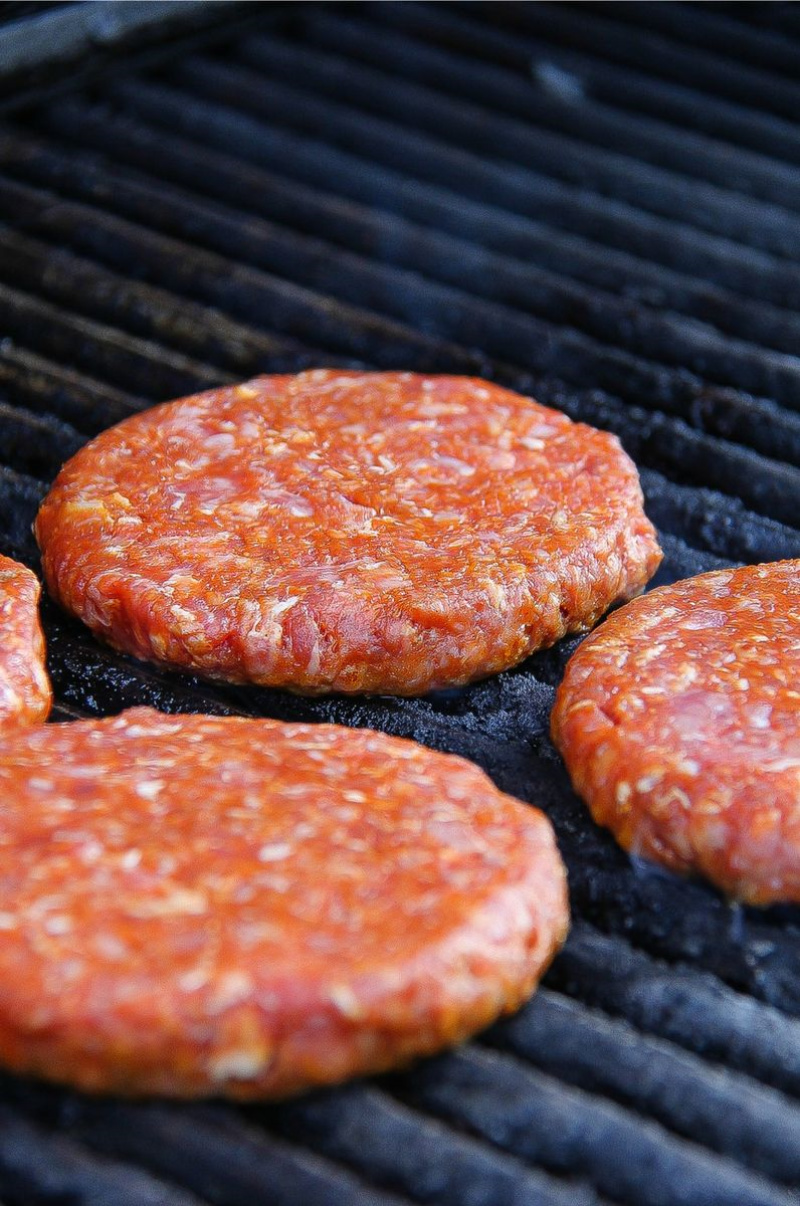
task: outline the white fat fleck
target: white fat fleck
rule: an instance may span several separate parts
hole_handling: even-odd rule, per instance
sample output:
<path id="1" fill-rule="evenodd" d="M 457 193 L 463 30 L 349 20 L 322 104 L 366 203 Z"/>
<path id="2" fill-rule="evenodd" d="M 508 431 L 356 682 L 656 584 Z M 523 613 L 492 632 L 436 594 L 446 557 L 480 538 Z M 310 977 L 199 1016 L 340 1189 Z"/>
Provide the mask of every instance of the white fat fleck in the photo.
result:
<path id="1" fill-rule="evenodd" d="M 18 921 L 15 915 L 9 912 L 4 911 L 0 913 L 0 931 L 10 931 L 16 929 L 18 925 Z"/>
<path id="2" fill-rule="evenodd" d="M 170 608 L 171 614 L 177 619 L 188 625 L 195 627 L 197 626 L 197 619 L 194 614 L 178 604 L 172 604 Z"/>
<path id="3" fill-rule="evenodd" d="M 147 780 L 136 783 L 135 788 L 136 794 L 145 799 L 152 800 L 156 798 L 162 791 L 164 787 L 164 782 L 159 780 Z"/>
<path id="4" fill-rule="evenodd" d="M 519 443 L 528 450 L 535 451 L 540 451 L 546 447 L 544 440 L 535 437 L 527 436 L 519 438 Z"/>
<path id="5" fill-rule="evenodd" d="M 421 404 L 418 409 L 418 415 L 424 418 L 435 418 L 448 415 L 462 414 L 466 412 L 467 407 L 461 404 L 455 403 L 436 402 L 432 400 Z"/>
<path id="6" fill-rule="evenodd" d="M 685 811 L 691 809 L 691 800 L 687 793 L 681 788 L 674 786 L 662 795 L 656 797 L 656 803 L 666 805 L 674 801 L 680 805 Z"/>
<path id="7" fill-rule="evenodd" d="M 176 888 L 165 896 L 139 900 L 131 904 L 127 911 L 133 916 L 139 918 L 145 918 L 176 915 L 202 915 L 208 911 L 208 902 L 206 896 L 202 893 L 188 889 Z"/>
<path id="8" fill-rule="evenodd" d="M 255 1048 L 248 1048 L 239 1050 L 233 1050 L 220 1054 L 209 1061 L 208 1068 L 212 1080 L 219 1083 L 234 1079 L 246 1080 L 255 1076 L 266 1067 L 270 1061 L 270 1056 L 266 1051 Z"/>
<path id="9" fill-rule="evenodd" d="M 772 709 L 771 705 L 766 703 L 751 706 L 748 718 L 750 726 L 757 729 L 768 729 L 771 723 Z"/>
<path id="10" fill-rule="evenodd" d="M 180 989 L 185 992 L 193 992 L 205 986 L 209 980 L 209 972 L 200 966 L 180 976 L 178 982 Z"/>
<path id="11" fill-rule="evenodd" d="M 49 934 L 55 936 L 63 935 L 70 932 L 73 927 L 71 919 L 67 916 L 63 915 L 51 915 L 44 920 L 43 925 L 44 930 Z"/>
<path id="12" fill-rule="evenodd" d="M 125 852 L 120 861 L 120 865 L 125 869 L 133 869 L 140 864 L 142 855 L 140 850 L 132 848 Z"/>
<path id="13" fill-rule="evenodd" d="M 502 584 L 491 581 L 486 581 L 485 589 L 488 596 L 497 608 L 500 610 L 504 608 L 507 602 L 507 592 Z"/>
<path id="14" fill-rule="evenodd" d="M 616 786 L 615 793 L 615 799 L 618 804 L 623 805 L 630 799 L 631 793 L 631 787 L 629 783 L 621 780 Z"/>
<path id="15" fill-rule="evenodd" d="M 321 662 L 321 653 L 319 641 L 315 639 L 309 658 L 306 669 L 307 673 L 311 676 L 315 676 L 319 670 Z"/>
<path id="16" fill-rule="evenodd" d="M 643 793 L 651 791 L 663 778 L 663 772 L 659 772 L 641 777 L 636 783 L 636 790 Z"/>
<path id="17" fill-rule="evenodd" d="M 254 988 L 252 979 L 247 973 L 239 971 L 232 971 L 222 976 L 215 988 L 209 1004 L 212 1013 L 219 1013 L 238 1003 L 246 1000 L 252 995 Z"/>
<path id="18" fill-rule="evenodd" d="M 265 863 L 283 860 L 293 853 L 293 847 L 287 843 L 273 843 L 262 846 L 257 854 L 260 861 Z"/>
<path id="19" fill-rule="evenodd" d="M 328 995 L 338 1012 L 348 1019 L 356 1021 L 361 1020 L 365 1014 L 364 1008 L 350 986 L 345 984 L 338 984 L 331 987 Z"/>
<path id="20" fill-rule="evenodd" d="M 274 618 L 282 614 L 292 608 L 300 601 L 299 597 L 290 597 L 272 605 L 270 609 L 271 616 Z"/>

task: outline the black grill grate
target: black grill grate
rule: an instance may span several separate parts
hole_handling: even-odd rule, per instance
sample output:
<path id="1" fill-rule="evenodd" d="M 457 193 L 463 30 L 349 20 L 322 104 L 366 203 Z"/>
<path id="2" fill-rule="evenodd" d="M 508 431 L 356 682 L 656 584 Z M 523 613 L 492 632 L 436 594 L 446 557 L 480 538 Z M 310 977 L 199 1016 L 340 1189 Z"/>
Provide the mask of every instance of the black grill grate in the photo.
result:
<path id="1" fill-rule="evenodd" d="M 6 117 L 0 141 L 0 548 L 36 565 L 30 522 L 58 465 L 90 435 L 151 402 L 249 375 L 332 363 L 483 374 L 618 434 L 636 460 L 667 554 L 659 582 L 724 564 L 800 556 L 800 128 L 800 18 L 794 4 L 497 4 L 267 4 L 248 14 L 248 29 L 145 70 L 124 72 Z M 502 788 L 545 807 L 569 865 L 576 926 L 541 992 L 525 1010 L 466 1047 L 405 1073 L 267 1108 L 104 1102 L 6 1076 L 0 1083 L 0 1197 L 7 1206 L 89 1206 L 432 1203 L 436 1206 L 676 1206 L 800 1202 L 800 911 L 732 909 L 708 888 L 630 864 L 574 798 L 546 732 L 553 692 L 574 642 L 566 642 L 498 679 L 420 700 L 304 700 L 265 690 L 227 689 L 156 671 L 111 653 L 48 604 L 45 613 L 58 719 L 112 712 L 142 701 L 169 710 L 235 712 L 369 725 L 477 759 Z"/>

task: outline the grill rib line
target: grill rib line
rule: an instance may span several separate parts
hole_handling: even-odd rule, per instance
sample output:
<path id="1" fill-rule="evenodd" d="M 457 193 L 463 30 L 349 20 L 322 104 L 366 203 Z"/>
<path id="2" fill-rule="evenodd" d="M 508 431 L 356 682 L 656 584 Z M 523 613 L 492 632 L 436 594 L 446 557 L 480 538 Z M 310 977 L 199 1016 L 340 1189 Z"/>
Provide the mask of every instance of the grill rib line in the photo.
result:
<path id="1" fill-rule="evenodd" d="M 490 1044 L 528 1060 L 547 1074 L 595 1094 L 606 1096 L 640 1114 L 651 1116 L 671 1130 L 692 1140 L 702 1134 L 704 1145 L 772 1179 L 795 1185 L 800 1181 L 800 1105 L 742 1075 L 711 1066 L 694 1054 L 686 1054 L 662 1039 L 641 1035 L 624 1021 L 613 1020 L 546 989 L 541 989 L 530 1005 L 513 1018 L 498 1024 L 486 1037 Z"/>
<path id="2" fill-rule="evenodd" d="M 620 937 L 603 935 L 584 922 L 577 922 L 558 961 L 548 973 L 548 985 L 612 1016 L 620 1017 L 643 1032 L 663 1038 L 710 1061 L 717 1061 L 795 1097 L 800 1099 L 800 1022 L 767 1004 L 735 991 L 699 968 L 664 963 L 630 947 Z"/>
<path id="3" fill-rule="evenodd" d="M 631 65 L 652 75 L 688 85 L 702 95 L 717 96 L 792 120 L 800 110 L 800 88 L 795 81 L 782 78 L 769 70 L 755 68 L 680 42 L 625 22 L 593 13 L 589 18 L 580 6 L 543 3 L 524 7 L 501 2 L 496 5 L 501 21 L 525 32 L 545 36 L 548 40 L 596 53 L 598 45 L 602 45 L 604 58 L 624 65 Z M 483 16 L 491 6 L 480 4 L 479 10 Z M 691 29 L 691 17 L 687 13 L 686 24 Z"/>
<path id="4" fill-rule="evenodd" d="M 596 10 L 618 20 L 658 32 L 674 40 L 697 48 L 710 49 L 715 55 L 741 61 L 764 71 L 784 74 L 791 81 L 796 80 L 799 45 L 794 45 L 785 37 L 763 30 L 757 30 L 717 15 L 712 18 L 693 6 L 688 12 L 685 5 L 673 5 L 659 1 L 634 8 L 627 4 L 598 0 Z"/>
<path id="5" fill-rule="evenodd" d="M 793 210 L 800 208 L 800 183 L 792 167 L 763 155 L 740 150 L 733 161 L 727 144 L 686 129 L 678 130 L 661 121 L 619 111 L 582 92 L 576 80 L 571 90 L 569 78 L 544 71 L 525 78 L 509 70 L 474 61 L 474 57 L 432 47 L 420 37 L 410 38 L 392 30 L 392 58 L 387 59 L 379 53 L 387 38 L 384 20 L 390 23 L 392 14 L 374 11 L 378 21 L 368 20 L 363 9 L 346 17 L 329 10 L 306 9 L 303 26 L 326 47 L 368 63 L 382 62 L 386 69 L 468 100 L 480 95 L 482 107 L 491 106 L 494 113 L 508 114 L 526 123 L 565 133 L 580 142 L 699 180 L 745 197 L 753 197 Z M 408 25 L 413 28 L 413 14 Z"/>
<path id="6" fill-rule="evenodd" d="M 469 1130 L 505 1151 L 563 1174 L 587 1177 L 598 1190 L 632 1206 L 695 1206 L 704 1200 L 722 1206 L 788 1206 L 792 1199 L 785 1190 L 665 1131 L 660 1125 L 630 1114 L 623 1108 L 563 1084 L 504 1055 L 467 1048 L 429 1062 L 396 1082 L 401 1098 Z"/>
<path id="7" fill-rule="evenodd" d="M 0 1104 L 0 1193 L 11 1202 L 52 1204 L 77 1202 L 85 1206 L 158 1206 L 202 1206 L 202 1199 L 156 1180 L 145 1173 L 118 1162 L 92 1156 L 87 1149 L 22 1119 L 16 1111 Z"/>
<path id="8" fill-rule="evenodd" d="M 311 137 L 327 126 L 333 141 L 349 152 L 391 168 L 405 170 L 425 182 L 441 185 L 474 201 L 495 205 L 526 217 L 534 206 L 538 220 L 692 275 L 707 277 L 726 287 L 746 292 L 748 288 L 770 287 L 767 300 L 787 307 L 800 286 L 800 269 L 768 254 L 635 209 L 619 201 L 588 194 L 580 189 L 507 164 L 488 164 L 480 157 L 376 116 L 241 69 L 232 69 L 208 60 L 193 60 L 176 71 L 175 79 L 185 90 L 128 80 L 114 85 L 114 93 L 135 115 L 213 144 L 257 163 L 272 140 L 267 124 L 274 123 Z"/>
<path id="9" fill-rule="evenodd" d="M 94 1150 L 112 1158 L 134 1161 L 157 1175 L 227 1206 L 252 1206 L 256 1203 L 285 1206 L 306 1202 L 327 1206 L 400 1206 L 409 1199 L 377 1190 L 330 1162 L 246 1122 L 235 1110 L 223 1107 L 104 1101 L 70 1094 L 67 1131 Z M 6 1088 L 18 1106 L 35 1117 L 58 1111 L 65 1096 L 58 1090 L 9 1080 Z"/>
<path id="10" fill-rule="evenodd" d="M 694 317 L 760 346 L 794 353 L 800 341 L 800 323 L 793 314 L 762 301 L 759 307 L 700 278 L 682 275 L 649 262 L 494 207 L 477 204 L 448 191 L 347 154 L 324 143 L 276 129 L 262 131 L 260 164 L 279 165 L 280 175 L 161 129 L 155 130 L 106 108 L 74 101 L 50 109 L 38 122 L 55 137 L 95 147 L 115 159 L 229 204 L 284 221 L 309 234 L 324 230 L 326 239 L 373 256 L 376 246 L 389 263 L 413 252 L 422 229 L 448 235 L 469 279 L 489 288 L 489 266 L 512 264 L 534 282 L 540 269 L 549 270 L 548 282 L 570 278 L 624 297 L 632 308 L 653 306 Z M 69 153 L 6 129 L 0 131 L 0 151 L 7 169 L 48 187 L 102 195 L 110 164 L 73 151 Z M 435 270 L 458 273 L 460 264 L 446 261 Z M 410 248 L 404 235 L 406 218 L 414 223 Z M 499 260 L 486 260 L 486 250 L 494 252 Z M 381 209 L 375 209 L 371 201 L 380 195 Z"/>
<path id="11" fill-rule="evenodd" d="M 358 59 L 310 48 L 306 40 L 299 46 L 273 36 L 249 39 L 241 44 L 240 59 L 265 77 L 289 82 L 302 79 L 303 87 L 334 99 L 347 95 L 349 104 L 433 136 L 482 157 L 491 166 L 510 163 L 624 203 L 635 209 L 684 223 L 688 212 L 692 227 L 781 256 L 796 258 L 800 219 L 789 210 L 670 171 L 572 137 L 505 115 L 498 115 L 487 104 L 453 98 L 441 90 L 436 64 L 424 74 L 422 56 L 414 74 L 425 84 L 405 80 L 391 59 L 380 71 L 361 65 Z M 309 32 L 330 46 L 348 48 L 352 41 L 335 26 L 331 36 L 325 37 L 326 26 L 309 17 Z M 370 61 L 380 61 L 378 35 L 370 45 Z M 199 71 L 214 60 L 199 59 Z M 186 69 L 195 73 L 192 59 Z M 471 81 L 475 98 L 477 81 Z"/>
<path id="12" fill-rule="evenodd" d="M 0 400 L 0 429 L 4 435 L 0 452 L 0 462 L 28 475 L 48 478 L 58 471 L 62 463 L 78 449 L 84 441 L 82 436 L 71 426 L 49 415 L 39 415 L 18 407 L 11 406 Z"/>
<path id="13" fill-rule="evenodd" d="M 800 464 L 800 421 L 773 404 L 709 385 L 674 367 L 675 363 L 703 371 L 703 376 L 796 404 L 800 393 L 800 360 L 720 336 L 712 329 L 580 287 L 507 258 L 474 251 L 471 245 L 395 219 L 391 250 L 378 268 L 365 254 L 379 234 L 359 224 L 347 242 L 360 250 L 357 256 L 304 234 L 299 236 L 267 222 L 255 222 L 246 212 L 203 201 L 163 183 L 152 183 L 121 169 L 104 169 L 105 193 L 98 196 L 95 170 L 79 158 L 57 171 L 58 188 L 158 229 L 250 265 L 296 279 L 322 292 L 332 291 L 353 304 L 368 294 L 374 306 L 410 325 L 422 321 L 431 330 L 430 311 L 435 306 L 446 319 L 433 328 L 440 336 L 471 346 L 479 325 L 486 350 L 506 358 L 524 344 L 543 346 L 571 338 L 555 326 L 560 321 L 592 336 L 558 357 L 553 369 L 580 385 L 599 384 L 637 400 L 645 399 L 690 418 L 700 410 L 706 428 L 757 446 L 761 452 Z M 52 197 L 0 180 L 0 203 L 28 229 L 47 236 L 76 239 L 68 208 L 52 206 Z M 304 201 L 311 210 L 302 228 L 329 233 L 331 204 L 300 196 L 267 173 L 253 172 L 252 192 L 265 200 L 256 207 L 280 222 L 292 222 Z M 223 362 L 242 364 L 241 356 L 231 357 L 249 342 L 246 330 L 224 341 L 225 329 L 209 337 L 207 312 L 198 308 L 196 342 L 205 345 L 207 357 L 220 343 Z M 168 340 L 175 328 L 195 327 L 172 316 L 148 317 L 153 308 L 167 300 L 163 292 L 138 302 L 136 317 L 146 304 L 149 312 L 137 324 L 146 332 L 154 326 Z M 195 177 L 226 176 L 224 163 L 195 163 Z M 532 314 L 548 318 L 547 325 L 519 336 L 518 325 Z M 46 275 L 36 268 L 35 277 L 51 292 L 56 289 L 57 264 L 50 263 Z M 102 286 L 94 284 L 78 293 L 85 307 Z M 8 270 L 17 280 L 19 252 L 8 251 Z M 55 173 L 46 161 L 45 170 L 34 173 L 53 188 Z M 448 292 L 437 295 L 432 276 L 445 281 Z M 69 270 L 56 296 L 68 296 Z M 642 353 L 669 366 L 668 373 L 643 358 Z M 2 147 L 13 161 L 13 137 Z M 622 359 L 614 359 L 615 347 L 622 349 Z M 99 305 L 105 305 L 106 289 L 102 289 Z M 350 224 L 358 220 L 348 206 Z M 30 154 L 22 168 L 31 171 Z M 124 313 L 132 308 L 126 296 Z"/>
<path id="14" fill-rule="evenodd" d="M 571 1180 L 566 1185 L 448 1127 L 413 1110 L 371 1086 L 352 1085 L 338 1091 L 289 1102 L 258 1112 L 259 1119 L 286 1139 L 299 1138 L 328 1157 L 344 1163 L 390 1189 L 396 1189 L 423 1203 L 435 1196 L 436 1206 L 461 1206 L 470 1200 L 493 1206 L 600 1206 L 600 1199 L 590 1187 Z"/>
<path id="15" fill-rule="evenodd" d="M 0 283 L 0 323 L 13 338 L 65 361 L 69 365 L 106 378 L 114 386 L 133 389 L 151 401 L 184 394 L 233 379 L 226 374 L 145 340 L 125 334 L 110 326 L 72 314 Z"/>
<path id="16" fill-rule="evenodd" d="M 10 340 L 0 341 L 0 391 L 12 401 L 33 411 L 58 417 L 82 431 L 96 432 L 121 420 L 144 405 L 142 400 L 97 380 L 86 376 L 17 345 Z"/>
<path id="17" fill-rule="evenodd" d="M 80 310 L 91 318 L 113 323 L 127 332 L 193 356 L 202 356 L 204 363 L 240 377 L 277 370 L 276 366 L 300 366 L 315 359 L 314 351 L 290 340 L 282 340 L 228 319 L 221 311 L 197 305 L 186 298 L 177 299 L 163 289 L 133 281 L 126 276 L 99 268 L 69 252 L 0 227 L 0 275 L 6 281 L 44 297 L 48 302 Z M 2 210 L 4 181 L 0 180 L 0 206 Z"/>
<path id="18" fill-rule="evenodd" d="M 572 88 L 600 102 L 638 116 L 647 114 L 658 120 L 730 143 L 732 152 L 742 147 L 782 160 L 800 163 L 800 135 L 794 122 L 754 111 L 742 104 L 713 97 L 696 90 L 694 80 L 687 85 L 664 81 L 633 67 L 610 64 L 604 57 L 602 44 L 587 45 L 582 53 L 549 39 L 546 24 L 535 31 L 521 28 L 520 13 L 493 3 L 461 11 L 453 4 L 432 6 L 397 4 L 387 1 L 371 6 L 370 16 L 448 48 L 511 68 L 527 80 L 531 76 L 550 81 L 554 87 Z"/>

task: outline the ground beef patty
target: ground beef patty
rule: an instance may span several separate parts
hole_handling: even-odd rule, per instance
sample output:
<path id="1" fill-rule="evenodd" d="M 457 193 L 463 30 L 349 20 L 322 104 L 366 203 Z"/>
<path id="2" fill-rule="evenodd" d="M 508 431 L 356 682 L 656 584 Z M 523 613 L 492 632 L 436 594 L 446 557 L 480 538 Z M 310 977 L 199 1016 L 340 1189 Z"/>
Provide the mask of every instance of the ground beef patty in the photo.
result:
<path id="1" fill-rule="evenodd" d="M 659 589 L 618 611 L 584 642 L 571 660 L 557 696 L 551 729 L 579 793 L 586 799 L 597 822 L 609 827 L 625 848 L 681 872 L 698 870 L 729 894 L 755 905 L 781 900 L 800 901 L 800 561 L 785 562 L 714 572 Z"/>
<path id="2" fill-rule="evenodd" d="M 636 469 L 613 438 L 506 390 L 468 378 L 318 370 L 294 376 L 271 376 L 167 404 L 126 420 L 82 449 L 63 469 L 40 512 L 36 525 L 48 586 L 60 603 L 121 651 L 216 678 L 288 687 L 303 692 L 385 692 L 410 695 L 462 683 L 504 669 L 569 632 L 589 628 L 612 603 L 639 593 L 661 559 L 653 530 L 644 516 Z"/>
<path id="3" fill-rule="evenodd" d="M 499 792 L 476 766 L 408 742 L 365 730 L 258 720 L 167 715 L 136 708 L 114 719 L 54 725 L 12 733 L 0 746 L 0 791 L 4 800 L 0 858 L 0 1061 L 7 1067 L 95 1090 L 192 1096 L 213 1093 L 242 1098 L 275 1096 L 385 1068 L 459 1040 L 525 1000 L 565 935 L 568 919 L 564 871 L 544 814 Z"/>
<path id="4" fill-rule="evenodd" d="M 45 667 L 45 645 L 38 612 L 40 587 L 34 573 L 15 561 L 0 554 L 0 729 L 12 724 L 33 724 L 43 722 L 49 713 L 52 700 L 51 688 Z"/>

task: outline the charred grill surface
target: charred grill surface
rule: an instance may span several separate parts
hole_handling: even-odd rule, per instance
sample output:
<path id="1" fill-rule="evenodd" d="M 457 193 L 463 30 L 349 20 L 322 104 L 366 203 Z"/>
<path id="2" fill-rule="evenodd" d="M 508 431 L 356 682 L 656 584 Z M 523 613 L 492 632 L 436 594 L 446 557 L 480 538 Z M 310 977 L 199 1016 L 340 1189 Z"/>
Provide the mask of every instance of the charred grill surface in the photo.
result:
<path id="1" fill-rule="evenodd" d="M 661 4 L 266 4 L 239 30 L 179 51 L 152 68 L 125 71 L 4 116 L 0 139 L 0 550 L 38 566 L 29 525 L 60 463 L 96 432 L 153 402 L 257 373 L 335 364 L 481 374 L 618 434 L 636 462 L 666 553 L 658 583 L 723 565 L 800 556 L 800 130 L 800 20 L 795 5 Z M 502 788 L 547 810 L 569 867 L 575 927 L 535 1001 L 463 1049 L 398 1075 L 264 1108 L 100 1101 L 6 1076 L 0 1082 L 0 1199 L 8 1206 L 283 1203 L 538 1206 L 800 1203 L 800 911 L 734 909 L 709 888 L 631 863 L 577 801 L 548 736 L 549 710 L 572 640 L 489 682 L 420 699 L 306 699 L 170 676 L 115 654 L 47 603 L 44 608 L 58 721 L 148 703 L 166 710 L 246 714 L 370 726 L 476 759 Z M 18 18 L 50 6 L 12 5 Z"/>

